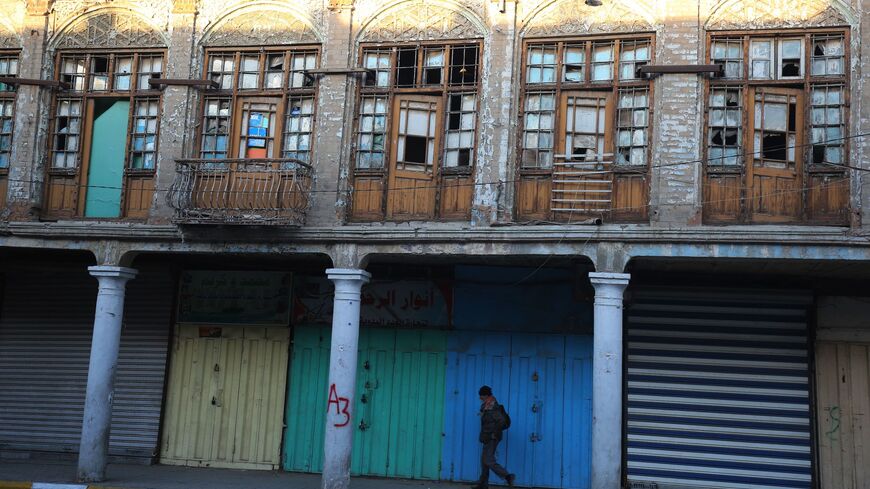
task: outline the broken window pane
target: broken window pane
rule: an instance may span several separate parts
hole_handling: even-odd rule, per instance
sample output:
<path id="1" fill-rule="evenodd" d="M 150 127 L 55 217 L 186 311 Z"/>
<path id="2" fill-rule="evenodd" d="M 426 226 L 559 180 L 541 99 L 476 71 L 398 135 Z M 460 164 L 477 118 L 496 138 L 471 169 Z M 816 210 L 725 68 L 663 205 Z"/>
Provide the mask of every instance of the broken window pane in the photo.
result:
<path id="1" fill-rule="evenodd" d="M 638 78 L 636 72 L 637 68 L 649 64 L 650 56 L 650 43 L 647 41 L 626 41 L 621 43 L 620 60 L 620 80 L 630 80 Z"/>
<path id="2" fill-rule="evenodd" d="M 648 108 L 648 94 L 647 89 L 620 89 L 618 105 L 621 109 L 633 109 L 633 112 L 644 112 L 643 116 L 633 115 L 631 125 L 626 125 L 621 120 L 617 120 L 617 163 L 631 165 L 645 165 L 648 142 L 647 128 L 643 126 L 635 126 L 634 121 L 639 120 L 646 121 Z"/>
<path id="3" fill-rule="evenodd" d="M 218 84 L 220 89 L 228 90 L 233 88 L 234 78 L 234 55 L 214 55 L 211 59 L 211 64 L 209 74 L 209 78 Z"/>
<path id="4" fill-rule="evenodd" d="M 449 84 L 452 86 L 472 86 L 477 84 L 479 51 L 478 45 L 468 45 L 454 46 L 450 48 L 450 75 Z"/>
<path id="5" fill-rule="evenodd" d="M 417 62 L 417 48 L 400 48 L 397 53 L 396 64 L 397 62 L 396 73 L 396 86 L 403 87 L 412 86 L 416 84 Z"/>
<path id="6" fill-rule="evenodd" d="M 613 77 L 613 51 L 614 45 L 612 41 L 607 43 L 594 43 L 592 50 L 592 81 L 610 81 Z"/>
<path id="7" fill-rule="evenodd" d="M 265 88 L 270 89 L 277 89 L 283 86 L 285 55 L 283 52 L 278 54 L 268 54 L 266 58 Z"/>
<path id="8" fill-rule="evenodd" d="M 471 166 L 472 162 L 476 117 L 476 95 L 471 93 L 449 95 L 448 112 L 448 122 L 445 134 L 445 167 Z"/>
<path id="9" fill-rule="evenodd" d="M 163 70 L 163 59 L 162 55 L 139 56 L 137 72 L 137 86 L 139 90 L 153 89 L 148 81 L 152 78 L 161 78 Z"/>
<path id="10" fill-rule="evenodd" d="M 724 78 L 733 79 L 743 77 L 743 41 L 739 38 L 720 38 L 712 41 L 711 46 L 711 63 L 724 65 Z"/>
<path id="11" fill-rule="evenodd" d="M 133 69 L 133 59 L 130 55 L 126 57 L 120 57 L 115 59 L 114 89 L 124 91 L 131 89 L 131 76 Z"/>
<path id="12" fill-rule="evenodd" d="M 290 88 L 298 88 L 313 87 L 315 78 L 305 75 L 305 71 L 312 70 L 317 68 L 317 53 L 313 51 L 291 51 L 290 56 L 290 72 L 289 76 L 290 84 Z"/>
<path id="13" fill-rule="evenodd" d="M 93 56 L 91 59 L 90 84 L 90 89 L 94 91 L 103 91 L 108 90 L 109 68 L 109 56 Z"/>
<path id="14" fill-rule="evenodd" d="M 425 51 L 424 60 L 423 84 L 440 85 L 443 81 L 443 72 L 445 64 L 444 49 L 440 48 L 434 49 L 427 48 Z"/>
<path id="15" fill-rule="evenodd" d="M 581 83 L 585 81 L 585 45 L 566 45 L 564 52 L 564 76 L 563 80 L 567 82 L 577 82 Z"/>
<path id="16" fill-rule="evenodd" d="M 840 35 L 818 35 L 813 37 L 812 69 L 811 74 L 814 76 L 839 76 L 844 74 L 844 61 L 845 57 L 844 40 L 844 36 Z"/>
<path id="17" fill-rule="evenodd" d="M 742 111 L 741 106 L 741 90 L 737 88 L 717 88 L 710 90 L 708 125 L 708 165 L 735 165 L 740 164 L 741 143 L 740 139 Z"/>
<path id="18" fill-rule="evenodd" d="M 780 78 L 794 78 L 803 76 L 803 68 L 802 64 L 803 58 L 803 40 L 799 39 L 784 39 L 779 41 L 779 52 Z"/>

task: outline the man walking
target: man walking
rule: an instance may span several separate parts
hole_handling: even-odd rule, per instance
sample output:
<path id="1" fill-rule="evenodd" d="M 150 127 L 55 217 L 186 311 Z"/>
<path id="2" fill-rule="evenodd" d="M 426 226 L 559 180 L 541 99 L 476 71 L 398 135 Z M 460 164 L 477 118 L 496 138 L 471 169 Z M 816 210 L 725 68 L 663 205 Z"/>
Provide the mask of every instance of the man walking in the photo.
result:
<path id="1" fill-rule="evenodd" d="M 506 482 L 512 488 L 516 476 L 510 473 L 496 461 L 495 454 L 498 445 L 502 438 L 502 433 L 509 425 L 508 417 L 502 406 L 498 403 L 489 386 L 484 385 L 479 390 L 479 397 L 482 402 L 480 410 L 481 426 L 479 440 L 483 445 L 481 460 L 481 476 L 472 489 L 487 489 L 490 469 Z"/>

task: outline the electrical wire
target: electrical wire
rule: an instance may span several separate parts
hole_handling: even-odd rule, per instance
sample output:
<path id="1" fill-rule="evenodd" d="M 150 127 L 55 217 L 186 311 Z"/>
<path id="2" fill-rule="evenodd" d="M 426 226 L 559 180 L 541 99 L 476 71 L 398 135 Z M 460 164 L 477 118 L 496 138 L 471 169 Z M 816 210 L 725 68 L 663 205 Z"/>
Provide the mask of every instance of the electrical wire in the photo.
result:
<path id="1" fill-rule="evenodd" d="M 387 190 L 393 191 L 418 190 L 449 188 L 474 187 L 492 185 L 501 185 L 520 182 L 520 178 L 486 182 L 480 182 L 410 187 L 399 187 Z M 619 165 L 623 171 L 646 174 L 648 169 L 663 168 L 711 161 L 711 159 L 683 160 L 655 165 L 644 166 L 635 170 L 628 165 Z M 69 186 L 90 189 L 125 190 L 119 186 L 93 185 L 63 182 L 59 185 L 65 187 Z M 862 168 L 843 164 L 821 163 L 823 165 L 866 172 L 870 172 L 870 168 Z M 828 140 L 824 143 L 844 140 L 856 139 L 870 135 L 870 132 L 855 134 L 836 139 Z M 343 192 L 341 188 L 337 187 L 333 189 L 309 190 L 309 194 L 327 193 L 331 194 Z M 27 183 L 32 184 L 45 182 L 40 180 L 7 178 L 7 182 Z M 382 192 L 382 189 L 345 189 L 344 193 Z M 813 143 L 806 143 L 797 145 L 769 148 L 771 150 L 793 149 L 813 145 Z M 263 191 L 234 191 L 243 195 L 258 194 L 271 194 L 273 191 L 265 190 Z M 170 188 L 154 188 L 152 192 L 175 192 Z M 760 154 L 761 150 L 754 152 L 748 152 L 731 156 L 748 156 Z M 728 166 L 722 166 L 718 168 L 731 168 Z M 717 160 L 723 157 L 716 157 Z M 219 163 L 220 159 L 214 162 Z"/>

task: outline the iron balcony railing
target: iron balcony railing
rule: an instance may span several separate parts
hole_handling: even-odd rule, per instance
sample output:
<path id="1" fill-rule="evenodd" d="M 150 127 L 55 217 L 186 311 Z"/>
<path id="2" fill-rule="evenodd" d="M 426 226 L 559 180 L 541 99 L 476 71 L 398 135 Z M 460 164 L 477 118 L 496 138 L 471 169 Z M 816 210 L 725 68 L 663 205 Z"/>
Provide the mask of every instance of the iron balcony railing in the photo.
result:
<path id="1" fill-rule="evenodd" d="M 182 224 L 280 225 L 302 226 L 309 203 L 312 169 L 307 163 L 294 159 L 223 159 L 219 160 L 183 159 L 176 161 L 176 177 L 167 194 L 168 204 L 176 210 L 175 222 Z"/>

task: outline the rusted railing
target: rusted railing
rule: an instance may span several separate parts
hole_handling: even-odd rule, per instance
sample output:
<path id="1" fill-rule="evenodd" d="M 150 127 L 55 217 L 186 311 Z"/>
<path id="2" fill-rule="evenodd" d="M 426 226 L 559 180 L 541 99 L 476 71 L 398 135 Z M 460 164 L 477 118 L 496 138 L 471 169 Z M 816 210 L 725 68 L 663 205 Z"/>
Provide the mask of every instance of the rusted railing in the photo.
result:
<path id="1" fill-rule="evenodd" d="M 312 173 L 310 165 L 295 159 L 229 159 L 217 160 L 185 159 L 176 161 L 176 177 L 167 194 L 168 204 L 176 210 L 176 222 L 186 224 L 292 225 L 301 227 L 308 207 Z"/>

